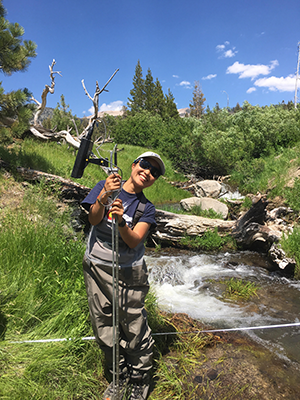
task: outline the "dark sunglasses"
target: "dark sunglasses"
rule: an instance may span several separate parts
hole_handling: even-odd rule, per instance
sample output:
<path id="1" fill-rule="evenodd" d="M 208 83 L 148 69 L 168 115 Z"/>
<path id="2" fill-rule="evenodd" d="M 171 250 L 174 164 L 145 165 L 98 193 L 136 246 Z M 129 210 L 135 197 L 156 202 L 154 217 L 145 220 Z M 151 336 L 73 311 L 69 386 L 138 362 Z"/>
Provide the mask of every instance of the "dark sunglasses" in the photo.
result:
<path id="1" fill-rule="evenodd" d="M 149 169 L 152 176 L 156 179 L 161 175 L 161 173 L 159 169 L 153 166 L 152 165 L 150 162 L 142 158 L 138 160 L 136 160 L 136 163 L 139 163 L 139 166 L 143 169 Z"/>

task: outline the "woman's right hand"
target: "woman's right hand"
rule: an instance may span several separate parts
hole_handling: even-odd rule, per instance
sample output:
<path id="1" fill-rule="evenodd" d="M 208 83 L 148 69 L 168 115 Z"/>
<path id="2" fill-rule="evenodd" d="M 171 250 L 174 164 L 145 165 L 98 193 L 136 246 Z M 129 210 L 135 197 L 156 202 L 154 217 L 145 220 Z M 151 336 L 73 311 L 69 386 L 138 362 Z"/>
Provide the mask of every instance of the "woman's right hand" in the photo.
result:
<path id="1" fill-rule="evenodd" d="M 118 174 L 113 174 L 109 176 L 108 176 L 105 182 L 104 187 L 104 191 L 109 193 L 109 195 L 114 191 L 119 189 L 121 186 L 121 181 L 122 179 L 120 175 Z"/>

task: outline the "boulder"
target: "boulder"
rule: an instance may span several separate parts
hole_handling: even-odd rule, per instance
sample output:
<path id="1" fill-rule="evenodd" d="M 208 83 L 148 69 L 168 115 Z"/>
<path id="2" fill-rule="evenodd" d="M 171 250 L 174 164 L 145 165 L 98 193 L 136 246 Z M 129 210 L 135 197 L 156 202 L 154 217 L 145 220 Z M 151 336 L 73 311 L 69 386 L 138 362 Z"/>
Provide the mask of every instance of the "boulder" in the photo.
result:
<path id="1" fill-rule="evenodd" d="M 198 197 L 210 197 L 215 198 L 219 197 L 220 193 L 221 193 L 222 187 L 220 183 L 214 180 L 205 180 L 197 182 L 196 182 L 194 186 L 195 188 L 195 195 Z"/>
<path id="2" fill-rule="evenodd" d="M 223 203 L 215 199 L 207 197 L 194 197 L 190 198 L 184 199 L 180 201 L 180 204 L 183 209 L 187 211 L 191 210 L 192 207 L 197 206 L 201 207 L 202 210 L 207 210 L 211 209 L 217 213 L 222 215 L 222 218 L 226 219 L 228 215 L 228 207 Z"/>

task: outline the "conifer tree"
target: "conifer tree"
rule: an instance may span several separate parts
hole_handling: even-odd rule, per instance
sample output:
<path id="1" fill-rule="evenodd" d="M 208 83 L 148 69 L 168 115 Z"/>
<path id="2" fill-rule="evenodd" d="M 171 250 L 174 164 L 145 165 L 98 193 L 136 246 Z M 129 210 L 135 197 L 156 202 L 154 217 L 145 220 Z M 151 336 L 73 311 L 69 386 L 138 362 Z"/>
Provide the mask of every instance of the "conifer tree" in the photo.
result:
<path id="1" fill-rule="evenodd" d="M 163 118 L 165 118 L 166 108 L 166 103 L 162 87 L 157 77 L 156 80 L 154 90 L 154 109 L 155 113 L 157 113 Z"/>
<path id="2" fill-rule="evenodd" d="M 14 72 L 26 70 L 30 63 L 30 59 L 36 56 L 36 45 L 33 41 L 21 40 L 25 30 L 17 23 L 11 23 L 5 19 L 6 13 L 1 0 L 0 1 L 0 71 L 6 75 L 10 75 Z M 26 89 L 14 91 L 10 93 L 5 94 L 0 81 L 0 121 L 2 126 L 0 129 L 0 141 L 4 141 L 11 140 L 11 135 L 20 136 L 27 128 L 29 119 L 32 115 L 32 110 L 33 106 L 29 104 L 31 93 Z"/>
<path id="3" fill-rule="evenodd" d="M 168 92 L 169 93 L 165 96 L 166 108 L 166 116 L 170 118 L 178 118 L 179 116 L 179 115 L 175 101 L 174 97 L 169 87 Z"/>
<path id="4" fill-rule="evenodd" d="M 195 81 L 194 86 L 193 94 L 193 98 L 191 104 L 189 104 L 190 110 L 190 116 L 193 116 L 199 119 L 204 114 L 205 106 L 204 108 L 204 103 L 206 100 L 202 91 L 199 81 Z"/>
<path id="5" fill-rule="evenodd" d="M 22 40 L 22 36 L 24 35 L 24 28 L 17 23 L 11 23 L 5 19 L 6 13 L 1 0 L 0 1 L 0 69 L 4 74 L 11 75 L 13 72 L 26 70 L 31 61 L 28 59 L 36 56 L 36 44 L 29 40 Z"/>
<path id="6" fill-rule="evenodd" d="M 131 112 L 131 114 L 134 114 L 145 109 L 145 84 L 142 73 L 142 69 L 139 59 L 135 69 L 135 74 L 133 80 L 133 87 L 130 91 L 131 98 L 127 98 L 129 100 L 127 104 Z"/>
<path id="7" fill-rule="evenodd" d="M 153 81 L 153 77 L 150 68 L 148 68 L 148 71 L 145 80 L 145 87 L 144 85 L 145 91 L 145 109 L 153 114 L 154 110 L 154 97 L 155 85 Z"/>

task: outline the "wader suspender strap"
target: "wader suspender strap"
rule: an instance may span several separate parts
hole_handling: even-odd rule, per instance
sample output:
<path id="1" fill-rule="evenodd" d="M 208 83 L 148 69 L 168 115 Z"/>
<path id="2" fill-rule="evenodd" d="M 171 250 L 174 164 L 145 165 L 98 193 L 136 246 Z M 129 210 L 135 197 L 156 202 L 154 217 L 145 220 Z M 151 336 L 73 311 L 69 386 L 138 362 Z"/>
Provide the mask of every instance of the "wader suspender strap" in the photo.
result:
<path id="1" fill-rule="evenodd" d="M 133 225 L 133 227 L 137 224 L 139 220 L 142 216 L 145 210 L 147 200 L 143 193 L 142 194 L 142 195 L 138 205 L 135 212 L 132 223 Z"/>

